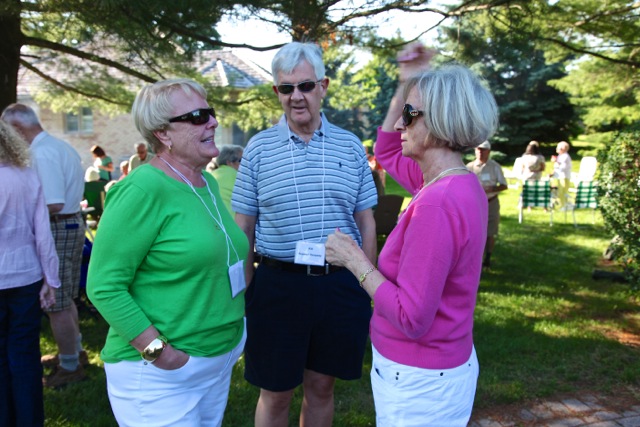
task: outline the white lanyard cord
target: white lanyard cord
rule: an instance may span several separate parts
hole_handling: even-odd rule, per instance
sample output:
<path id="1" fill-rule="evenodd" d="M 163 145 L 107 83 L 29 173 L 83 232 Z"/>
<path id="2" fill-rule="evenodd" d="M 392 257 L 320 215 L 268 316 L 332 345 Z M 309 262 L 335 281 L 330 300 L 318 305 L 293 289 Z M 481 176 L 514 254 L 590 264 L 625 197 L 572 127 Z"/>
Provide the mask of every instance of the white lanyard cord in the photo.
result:
<path id="1" fill-rule="evenodd" d="M 211 191 L 208 183 L 203 174 L 203 177 L 207 190 L 218 215 L 218 218 L 215 217 L 200 195 L 196 191 L 194 186 L 188 178 L 170 164 L 162 157 L 157 156 L 171 169 L 186 183 L 187 183 L 193 192 L 199 199 L 211 217 L 214 221 L 224 233 L 227 246 L 227 266 L 230 267 L 230 259 L 231 255 L 229 249 L 230 248 L 233 250 L 235 255 L 238 260 L 240 259 L 230 237 L 226 231 L 222 219 L 217 203 Z"/>
<path id="2" fill-rule="evenodd" d="M 301 232 L 302 240 L 305 241 L 304 231 L 302 223 L 302 219 L 301 207 L 298 190 L 297 183 L 295 165 L 295 160 L 293 154 L 295 146 L 290 129 L 287 122 L 289 147 L 292 164 L 294 186 L 296 194 L 297 205 L 299 214 L 299 223 Z M 325 202 L 325 177 L 326 173 L 325 166 L 325 133 L 323 128 L 322 131 L 322 141 L 321 145 L 322 149 L 322 205 L 321 228 L 320 236 L 317 241 L 321 242 L 324 235 Z"/>

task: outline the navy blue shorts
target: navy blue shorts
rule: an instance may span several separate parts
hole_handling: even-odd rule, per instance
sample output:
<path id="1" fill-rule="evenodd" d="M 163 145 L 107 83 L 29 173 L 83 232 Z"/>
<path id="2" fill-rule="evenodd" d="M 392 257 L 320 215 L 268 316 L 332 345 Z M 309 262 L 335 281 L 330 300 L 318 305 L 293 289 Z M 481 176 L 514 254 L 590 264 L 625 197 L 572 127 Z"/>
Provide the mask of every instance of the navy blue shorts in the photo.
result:
<path id="1" fill-rule="evenodd" d="M 359 379 L 362 375 L 362 367 L 371 314 L 371 300 L 351 272 L 345 269 L 323 276 L 311 276 L 260 265 L 257 269 L 253 280 L 246 293 L 247 341 L 245 347 L 245 379 L 250 383 L 263 389 L 276 392 L 291 390 L 302 383 L 305 369 L 346 380 Z"/>

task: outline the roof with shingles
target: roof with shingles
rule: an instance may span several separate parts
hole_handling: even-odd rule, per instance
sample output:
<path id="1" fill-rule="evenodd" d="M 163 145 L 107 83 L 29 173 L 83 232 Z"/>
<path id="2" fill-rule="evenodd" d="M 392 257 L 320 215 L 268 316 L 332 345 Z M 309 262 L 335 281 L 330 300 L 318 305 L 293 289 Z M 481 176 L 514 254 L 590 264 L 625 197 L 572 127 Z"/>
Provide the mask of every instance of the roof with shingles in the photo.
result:
<path id="1" fill-rule="evenodd" d="M 217 86 L 230 86 L 240 89 L 246 89 L 258 85 L 270 83 L 272 80 L 269 72 L 249 59 L 241 58 L 231 49 L 202 51 L 194 61 L 194 67 L 204 76 L 208 78 Z M 33 95 L 34 89 L 38 88 L 42 82 L 41 78 L 24 67 L 20 67 L 17 88 L 18 97 L 25 97 Z M 54 67 L 46 73 L 56 79 L 54 68 Z"/>

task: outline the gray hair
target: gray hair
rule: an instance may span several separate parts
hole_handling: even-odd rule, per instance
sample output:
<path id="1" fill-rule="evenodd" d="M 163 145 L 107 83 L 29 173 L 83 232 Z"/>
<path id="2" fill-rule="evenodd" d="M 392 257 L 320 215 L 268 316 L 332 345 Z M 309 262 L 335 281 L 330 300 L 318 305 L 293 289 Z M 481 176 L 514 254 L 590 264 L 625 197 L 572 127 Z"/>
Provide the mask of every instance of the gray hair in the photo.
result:
<path id="1" fill-rule="evenodd" d="M 568 142 L 564 141 L 560 141 L 557 146 L 557 147 L 565 150 L 568 152 L 570 148 L 570 144 Z"/>
<path id="2" fill-rule="evenodd" d="M 319 80 L 325 77 L 325 66 L 322 57 L 322 51 L 319 46 L 313 43 L 308 43 L 292 42 L 285 45 L 277 52 L 272 61 L 272 73 L 275 85 L 279 85 L 278 77 L 279 73 L 290 74 L 301 62 L 306 60 L 314 69 L 316 80 Z"/>
<path id="3" fill-rule="evenodd" d="M 494 98 L 478 77 L 466 67 L 458 65 L 448 65 L 437 69 L 424 72 L 408 80 L 404 92 L 405 100 L 412 88 L 416 88 L 423 107 L 423 117 L 433 144 L 449 148 L 454 151 L 463 151 L 467 149 L 476 147 L 493 135 L 498 127 L 498 109 Z"/>
<path id="4" fill-rule="evenodd" d="M 1 119 L 9 123 L 18 123 L 23 126 L 29 128 L 37 126 L 41 126 L 38 118 L 34 110 L 30 107 L 24 104 L 14 103 L 7 106 L 2 113 Z"/>
<path id="5" fill-rule="evenodd" d="M 225 145 L 221 147 L 219 155 L 216 159 L 216 163 L 218 167 L 224 165 L 228 163 L 232 163 L 241 160 L 243 152 L 243 147 L 236 145 Z"/>
<path id="6" fill-rule="evenodd" d="M 180 78 L 160 81 L 146 86 L 139 91 L 133 104 L 131 113 L 133 117 L 136 127 L 143 137 L 149 144 L 155 153 L 162 151 L 164 147 L 155 136 L 153 132 L 167 129 L 169 125 L 168 121 L 173 113 L 173 104 L 170 96 L 177 90 L 181 90 L 188 95 L 195 93 L 205 99 L 207 95 L 205 89 L 198 83 L 189 79 Z"/>

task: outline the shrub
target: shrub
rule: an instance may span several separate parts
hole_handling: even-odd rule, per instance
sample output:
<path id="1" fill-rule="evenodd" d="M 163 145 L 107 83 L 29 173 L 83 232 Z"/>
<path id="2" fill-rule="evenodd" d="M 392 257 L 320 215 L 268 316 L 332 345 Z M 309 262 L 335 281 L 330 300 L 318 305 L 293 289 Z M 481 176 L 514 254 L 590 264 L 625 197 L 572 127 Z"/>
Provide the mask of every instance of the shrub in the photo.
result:
<path id="1" fill-rule="evenodd" d="M 640 289 L 640 124 L 636 124 L 614 136 L 610 142 L 598 152 L 598 160 L 600 165 L 599 188 L 599 208 L 602 213 L 606 227 L 613 235 L 618 236 L 617 243 L 613 242 L 618 259 L 624 267 L 626 276 L 635 289 Z"/>

